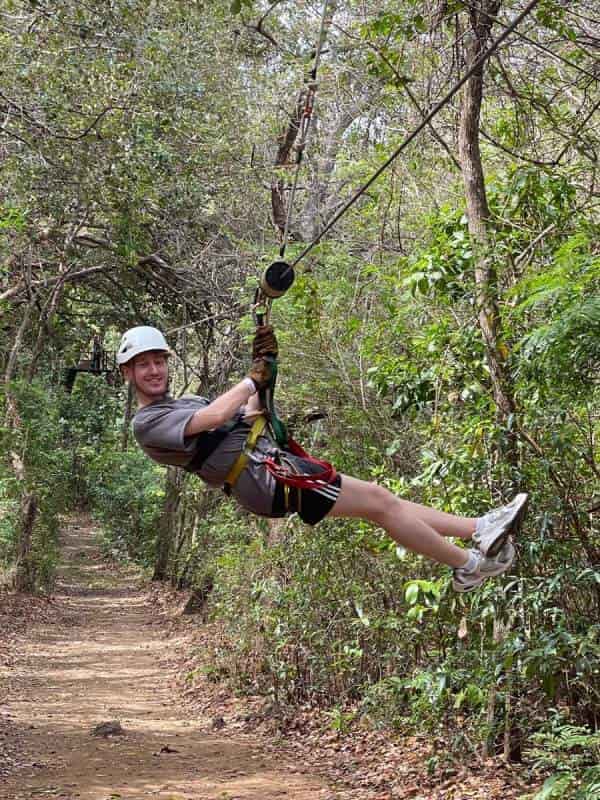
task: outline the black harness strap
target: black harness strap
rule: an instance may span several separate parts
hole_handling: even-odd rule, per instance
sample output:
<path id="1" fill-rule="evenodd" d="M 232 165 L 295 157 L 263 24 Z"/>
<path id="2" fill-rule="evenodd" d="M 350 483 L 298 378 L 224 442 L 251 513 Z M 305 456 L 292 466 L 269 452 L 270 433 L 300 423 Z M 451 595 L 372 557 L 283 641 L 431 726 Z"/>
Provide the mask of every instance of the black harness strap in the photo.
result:
<path id="1" fill-rule="evenodd" d="M 189 472 L 198 472 L 206 460 L 217 448 L 230 433 L 240 422 L 239 416 L 224 425 L 211 431 L 204 432 L 197 435 L 196 442 L 196 447 L 190 461 L 185 465 L 184 469 Z"/>

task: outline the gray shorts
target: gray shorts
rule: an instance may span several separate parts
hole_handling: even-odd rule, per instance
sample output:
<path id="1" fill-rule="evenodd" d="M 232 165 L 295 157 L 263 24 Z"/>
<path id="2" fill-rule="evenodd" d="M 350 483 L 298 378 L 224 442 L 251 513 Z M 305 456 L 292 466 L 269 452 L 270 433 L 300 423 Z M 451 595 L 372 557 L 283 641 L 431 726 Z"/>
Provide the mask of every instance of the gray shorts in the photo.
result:
<path id="1" fill-rule="evenodd" d="M 265 458 L 272 458 L 278 462 L 282 457 L 299 473 L 313 474 L 318 470 L 312 462 L 289 453 L 275 444 L 268 437 L 260 436 L 247 464 L 231 492 L 241 507 L 257 515 L 272 518 L 280 517 L 296 512 L 307 523 L 313 525 L 322 520 L 334 506 L 340 491 L 341 479 L 339 475 L 330 483 L 316 489 L 291 489 L 288 493 L 265 466 Z M 210 486 L 221 489 L 229 472 L 244 447 L 250 427 L 244 423 L 239 423 L 195 472 Z"/>

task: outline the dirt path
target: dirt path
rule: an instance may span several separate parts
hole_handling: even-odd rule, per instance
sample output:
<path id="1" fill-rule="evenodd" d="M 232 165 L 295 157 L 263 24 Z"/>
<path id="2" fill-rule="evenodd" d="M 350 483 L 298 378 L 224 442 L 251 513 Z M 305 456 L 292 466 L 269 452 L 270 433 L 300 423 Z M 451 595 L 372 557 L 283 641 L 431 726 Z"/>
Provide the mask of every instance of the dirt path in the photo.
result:
<path id="1" fill-rule="evenodd" d="M 63 532 L 63 561 L 55 596 L 56 612 L 51 620 L 34 625 L 18 644 L 13 658 L 0 659 L 0 734 L 0 800 L 36 800 L 43 798 L 106 800 L 153 798 L 160 800 L 255 800 L 327 798 L 332 796 L 317 779 L 300 773 L 297 766 L 284 763 L 249 743 L 206 731 L 209 720 L 189 719 L 169 686 L 171 645 L 162 625 L 156 625 L 156 614 L 134 572 L 108 567 L 100 557 L 94 530 L 85 519 L 73 519 Z M 119 720 L 126 735 L 103 738 L 91 735 L 93 726 L 111 720 Z"/>

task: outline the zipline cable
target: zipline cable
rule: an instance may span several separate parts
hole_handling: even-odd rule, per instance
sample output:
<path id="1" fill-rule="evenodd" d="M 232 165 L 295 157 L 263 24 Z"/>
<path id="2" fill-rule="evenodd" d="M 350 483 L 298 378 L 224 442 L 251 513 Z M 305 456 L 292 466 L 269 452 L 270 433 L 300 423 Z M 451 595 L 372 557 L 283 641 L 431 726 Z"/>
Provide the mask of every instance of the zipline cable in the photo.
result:
<path id="1" fill-rule="evenodd" d="M 280 248 L 280 258 L 284 258 L 289 236 L 289 230 L 301 165 L 313 114 L 316 92 L 318 87 L 317 80 L 317 75 L 320 63 L 326 30 L 326 23 L 329 0 L 324 0 L 319 34 L 314 59 L 314 63 L 309 75 L 305 102 L 298 128 L 298 138 L 295 175 L 289 199 L 283 236 Z"/>
<path id="2" fill-rule="evenodd" d="M 288 269 L 292 269 L 320 242 L 322 238 L 356 202 L 419 134 L 437 115 L 450 101 L 475 72 L 481 67 L 526 17 L 533 11 L 539 0 L 531 0 L 520 14 L 509 24 L 498 38 L 493 41 L 489 48 L 478 57 L 472 66 L 465 74 L 433 108 L 421 122 L 403 141 L 399 146 L 388 158 L 356 192 L 333 217 L 322 230 L 304 249 L 291 264 Z"/>
<path id="3" fill-rule="evenodd" d="M 515 31 L 515 36 L 530 44 L 534 47 L 546 53 L 582 74 L 590 78 L 594 81 L 598 81 L 599 75 L 592 72 L 579 65 L 562 55 L 553 51 L 545 45 L 533 39 L 523 32 Z M 484 10 L 477 7 L 472 3 L 464 0 L 466 6 L 473 10 L 478 11 L 486 17 L 501 26 L 506 27 L 508 23 Z"/>

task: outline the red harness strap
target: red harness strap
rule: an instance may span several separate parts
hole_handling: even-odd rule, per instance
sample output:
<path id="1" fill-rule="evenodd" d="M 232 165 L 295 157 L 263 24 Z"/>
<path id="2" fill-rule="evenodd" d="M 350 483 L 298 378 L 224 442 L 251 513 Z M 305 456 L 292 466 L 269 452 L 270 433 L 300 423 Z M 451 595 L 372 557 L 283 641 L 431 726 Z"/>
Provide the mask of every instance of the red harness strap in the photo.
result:
<path id="1" fill-rule="evenodd" d="M 328 462 L 312 457 L 294 440 L 290 437 L 285 449 L 292 454 L 304 459 L 321 468 L 319 472 L 309 473 L 296 473 L 291 467 L 278 463 L 272 457 L 265 460 L 266 467 L 276 480 L 287 486 L 291 486 L 301 489 L 316 489 L 321 488 L 323 483 L 330 484 L 335 478 L 337 473 L 334 467 Z"/>

